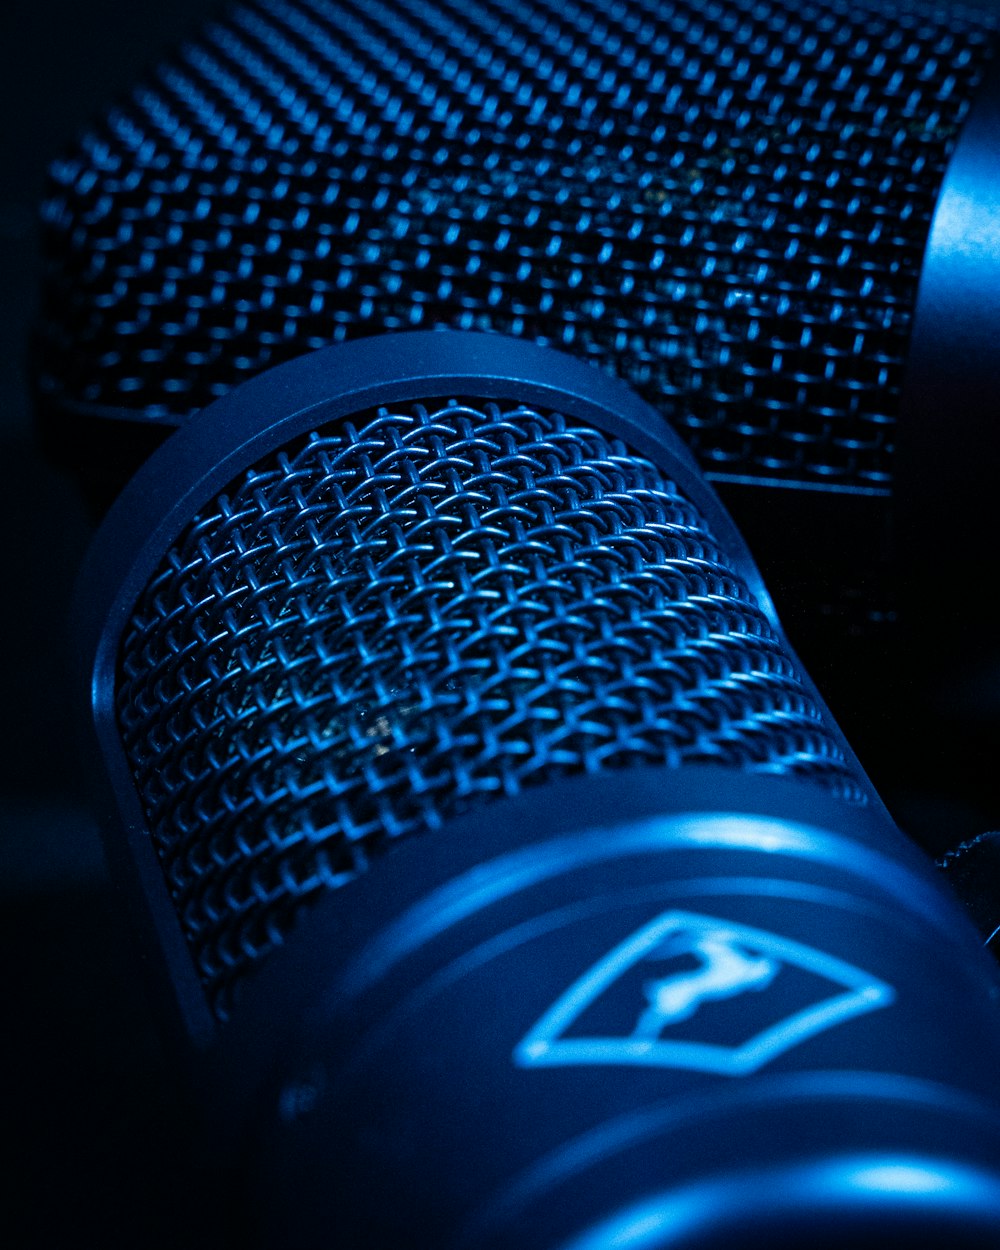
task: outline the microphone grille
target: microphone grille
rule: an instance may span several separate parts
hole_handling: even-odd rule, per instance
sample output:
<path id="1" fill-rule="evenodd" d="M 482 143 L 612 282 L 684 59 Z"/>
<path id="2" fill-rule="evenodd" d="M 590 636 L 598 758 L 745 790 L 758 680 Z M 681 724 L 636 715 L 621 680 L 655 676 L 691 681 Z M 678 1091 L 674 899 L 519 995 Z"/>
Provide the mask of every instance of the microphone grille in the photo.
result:
<path id="1" fill-rule="evenodd" d="M 132 411 L 146 436 L 151 421 L 171 425 L 258 372 L 324 345 L 386 331 L 440 328 L 495 331 L 548 344 L 613 369 L 670 418 L 714 476 L 888 493 L 899 393 L 923 252 L 946 163 L 987 63 L 998 22 L 997 6 L 732 0 L 728 3 L 441 3 L 407 0 L 359 6 L 334 0 L 267 0 L 235 6 L 159 70 L 54 168 L 47 220 L 48 277 L 38 343 L 42 405 L 66 423 L 64 441 L 86 413 Z"/>
<path id="2" fill-rule="evenodd" d="M 608 435 L 547 410 L 474 398 L 373 409 L 323 426 L 260 459 L 188 522 L 137 599 L 120 644 L 116 708 L 119 730 L 156 849 L 205 989 L 223 1017 L 237 983 L 287 932 L 302 904 L 348 881 L 397 838 L 436 828 L 469 806 L 562 776 L 638 765 L 703 763 L 809 777 L 850 800 L 863 802 L 863 791 L 820 708 L 750 589 L 693 505 L 664 472 Z"/>

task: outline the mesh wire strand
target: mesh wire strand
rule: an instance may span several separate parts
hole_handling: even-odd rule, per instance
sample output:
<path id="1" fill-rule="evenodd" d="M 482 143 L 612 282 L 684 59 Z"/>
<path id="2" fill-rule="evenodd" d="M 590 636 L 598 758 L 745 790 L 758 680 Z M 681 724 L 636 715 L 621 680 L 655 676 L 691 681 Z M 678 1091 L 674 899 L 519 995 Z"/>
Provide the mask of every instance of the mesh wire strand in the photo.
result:
<path id="1" fill-rule="evenodd" d="M 693 506 L 657 468 L 595 430 L 571 425 L 560 415 L 469 400 L 439 407 L 370 412 L 315 432 L 256 465 L 203 509 L 172 547 L 137 603 L 120 647 L 119 726 L 162 866 L 207 992 L 224 1016 L 235 984 L 282 938 L 302 904 L 351 879 L 395 839 L 437 827 L 473 804 L 563 776 L 635 765 L 706 763 L 808 777 L 857 802 L 863 795 L 830 730 L 759 606 Z"/>
<path id="2" fill-rule="evenodd" d="M 153 419 L 193 412 L 254 373 L 313 348 L 384 330 L 448 326 L 525 336 L 595 360 L 661 406 L 713 474 L 887 492 L 901 377 L 922 255 L 943 170 L 984 68 L 999 19 L 996 5 L 777 0 L 630 1 L 406 0 L 263 0 L 237 5 L 155 74 L 55 167 L 46 210 L 48 269 L 40 337 L 41 389 L 58 405 L 126 407 Z"/>

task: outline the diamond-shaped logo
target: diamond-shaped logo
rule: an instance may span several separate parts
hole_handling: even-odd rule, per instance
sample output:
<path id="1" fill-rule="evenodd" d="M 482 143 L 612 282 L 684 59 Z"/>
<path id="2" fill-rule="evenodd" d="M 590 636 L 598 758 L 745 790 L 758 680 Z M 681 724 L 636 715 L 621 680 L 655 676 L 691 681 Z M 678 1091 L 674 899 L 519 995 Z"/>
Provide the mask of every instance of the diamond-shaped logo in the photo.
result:
<path id="1" fill-rule="evenodd" d="M 724 919 L 680 911 L 668 911 L 641 927 L 599 960 L 557 999 L 515 1048 L 513 1059 L 521 1067 L 564 1065 L 631 1065 L 673 1067 L 736 1076 L 749 1074 L 801 1042 L 854 1017 L 891 1005 L 896 995 L 892 987 L 868 973 L 822 951 L 772 933 Z"/>

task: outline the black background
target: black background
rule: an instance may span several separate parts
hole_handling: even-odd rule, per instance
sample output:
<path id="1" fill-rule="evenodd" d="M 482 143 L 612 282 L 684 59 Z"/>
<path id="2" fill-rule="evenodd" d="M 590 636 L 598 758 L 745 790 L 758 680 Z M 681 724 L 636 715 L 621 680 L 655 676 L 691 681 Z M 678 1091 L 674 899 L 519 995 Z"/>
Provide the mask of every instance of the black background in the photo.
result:
<path id="1" fill-rule="evenodd" d="M 9 1247 L 75 1245 L 192 1247 L 219 1243 L 206 1216 L 212 1204 L 191 1169 L 186 1145 L 191 1113 L 176 1089 L 150 1017 L 131 941 L 108 881 L 75 739 L 68 608 L 74 577 L 92 527 L 71 480 L 47 465 L 35 441 L 27 379 L 27 349 L 39 278 L 37 211 L 48 163 L 82 127 L 212 9 L 201 0 L 145 5 L 129 0 L 7 0 L 0 23 L 0 86 L 3 156 L 0 166 L 0 262 L 3 278 L 0 306 L 0 526 L 3 560 L 0 576 L 0 670 L 3 740 L 0 756 L 0 882 L 4 952 L 2 1121 L 6 1140 L 0 1238 Z"/>

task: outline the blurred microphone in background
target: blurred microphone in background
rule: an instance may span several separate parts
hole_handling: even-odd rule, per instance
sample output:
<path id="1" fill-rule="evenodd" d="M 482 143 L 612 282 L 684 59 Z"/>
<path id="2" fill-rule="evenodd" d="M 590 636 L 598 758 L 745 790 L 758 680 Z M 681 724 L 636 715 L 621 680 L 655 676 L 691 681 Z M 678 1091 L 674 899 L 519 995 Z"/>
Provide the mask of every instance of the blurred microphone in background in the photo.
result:
<path id="1" fill-rule="evenodd" d="M 566 350 L 628 381 L 679 433 L 722 494 L 763 565 L 796 643 L 876 769 L 907 809 L 928 768 L 977 815 L 944 837 L 975 833 L 1000 813 L 982 779 L 997 731 L 983 705 L 983 667 L 996 659 L 981 630 L 982 603 L 967 591 L 993 556 L 993 526 L 982 523 L 981 502 L 991 494 L 995 298 L 992 170 L 997 149 L 990 65 L 1000 16 L 994 4 L 621 3 L 339 3 L 335 0 L 267 0 L 232 6 L 154 72 L 54 165 L 45 213 L 47 273 L 36 342 L 36 397 L 50 449 L 79 474 L 100 510 L 161 439 L 244 379 L 309 350 L 384 331 L 442 328 L 500 332 Z M 907 633 L 898 625 L 900 567 L 912 590 Z M 880 704 L 900 706 L 900 719 L 886 723 Z"/>
<path id="2" fill-rule="evenodd" d="M 227 1231 L 242 1245 L 567 1250 L 875 1245 L 987 1248 L 1000 1238 L 997 970 L 932 869 L 897 830 L 783 636 L 749 551 L 679 438 L 624 384 L 574 358 L 500 335 L 422 332 L 377 337 L 305 355 L 236 387 L 158 449 L 110 509 L 84 570 L 75 630 L 100 760 L 109 855 L 143 935 L 151 974 L 208 1106 L 203 1194 L 230 1213 Z"/>

